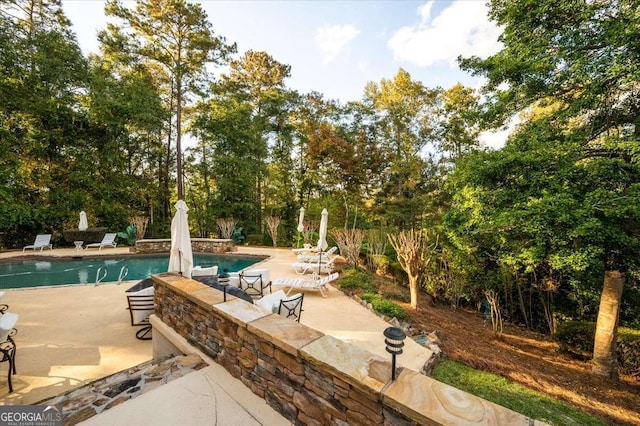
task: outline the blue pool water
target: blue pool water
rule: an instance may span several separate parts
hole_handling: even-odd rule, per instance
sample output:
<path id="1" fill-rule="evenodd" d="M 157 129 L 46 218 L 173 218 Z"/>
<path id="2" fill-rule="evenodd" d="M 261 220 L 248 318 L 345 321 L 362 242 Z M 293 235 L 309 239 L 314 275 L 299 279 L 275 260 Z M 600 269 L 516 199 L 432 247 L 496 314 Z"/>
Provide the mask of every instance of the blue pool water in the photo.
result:
<path id="1" fill-rule="evenodd" d="M 128 273 L 124 280 L 141 280 L 147 278 L 151 275 L 167 271 L 169 258 L 167 254 L 150 256 L 122 256 L 115 258 L 98 257 L 79 259 L 63 259 L 29 260 L 0 263 L 0 289 L 36 287 L 56 285 L 79 284 L 95 283 L 98 271 L 101 266 L 100 276 L 104 275 L 105 269 L 107 274 L 102 283 L 117 281 L 123 267 L 128 267 Z M 226 269 L 230 272 L 239 271 L 263 259 L 258 256 L 244 256 L 204 254 L 196 253 L 194 257 L 194 265 L 205 267 L 218 265 L 219 270 Z"/>

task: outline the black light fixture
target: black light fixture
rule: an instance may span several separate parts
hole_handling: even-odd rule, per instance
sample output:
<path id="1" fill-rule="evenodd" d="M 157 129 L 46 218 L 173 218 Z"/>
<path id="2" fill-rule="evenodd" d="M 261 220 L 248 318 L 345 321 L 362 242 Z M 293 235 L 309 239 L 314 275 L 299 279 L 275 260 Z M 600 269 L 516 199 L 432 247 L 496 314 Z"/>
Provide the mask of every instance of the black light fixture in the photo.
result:
<path id="1" fill-rule="evenodd" d="M 227 299 L 226 296 L 226 288 L 230 283 L 230 276 L 228 273 L 227 269 L 223 269 L 222 273 L 218 276 L 218 283 L 223 289 L 223 300 L 225 303 Z"/>
<path id="2" fill-rule="evenodd" d="M 386 347 L 386 351 L 392 354 L 392 382 L 396 377 L 396 356 L 403 353 L 404 340 L 406 336 L 402 329 L 395 327 L 389 327 L 384 330 L 385 341 Z"/>

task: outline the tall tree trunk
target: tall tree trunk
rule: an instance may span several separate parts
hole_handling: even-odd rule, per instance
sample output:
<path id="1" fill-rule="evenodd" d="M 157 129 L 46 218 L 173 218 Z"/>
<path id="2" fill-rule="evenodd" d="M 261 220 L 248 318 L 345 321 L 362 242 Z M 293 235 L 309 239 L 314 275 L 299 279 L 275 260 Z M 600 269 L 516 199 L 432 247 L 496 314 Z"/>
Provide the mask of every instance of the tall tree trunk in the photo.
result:
<path id="1" fill-rule="evenodd" d="M 596 327 L 593 357 L 592 373 L 613 379 L 617 379 L 616 344 L 617 329 L 621 297 L 625 279 L 625 274 L 618 271 L 606 271 L 604 281 Z"/>
<path id="2" fill-rule="evenodd" d="M 180 77 L 177 77 L 176 86 L 177 86 L 176 95 L 176 145 L 177 167 L 177 193 L 179 201 L 184 199 L 183 174 L 182 156 L 181 139 L 181 134 L 182 128 L 181 124 L 182 100 L 182 90 Z"/>
<path id="3" fill-rule="evenodd" d="M 414 275 L 408 273 L 409 277 L 410 297 L 410 304 L 411 308 L 417 310 L 418 296 L 419 285 L 418 282 L 418 277 Z"/>

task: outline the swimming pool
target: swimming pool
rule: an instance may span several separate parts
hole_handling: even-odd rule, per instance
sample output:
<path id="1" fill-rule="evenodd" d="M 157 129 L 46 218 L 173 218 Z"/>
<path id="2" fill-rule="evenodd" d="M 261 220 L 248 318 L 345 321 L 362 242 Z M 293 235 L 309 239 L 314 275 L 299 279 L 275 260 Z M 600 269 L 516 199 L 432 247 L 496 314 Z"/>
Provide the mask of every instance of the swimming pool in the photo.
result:
<path id="1" fill-rule="evenodd" d="M 119 276 L 124 268 L 129 270 L 124 280 L 141 280 L 147 278 L 151 275 L 168 271 L 169 254 L 156 255 L 82 258 L 34 260 L 26 260 L 0 263 L 0 289 L 22 288 L 61 285 L 95 283 L 98 272 L 100 277 L 107 273 L 101 281 L 105 283 L 118 281 Z M 225 255 L 194 253 L 194 265 L 199 265 L 203 267 L 218 265 L 219 270 L 226 269 L 230 272 L 239 271 L 266 258 L 259 256 Z"/>

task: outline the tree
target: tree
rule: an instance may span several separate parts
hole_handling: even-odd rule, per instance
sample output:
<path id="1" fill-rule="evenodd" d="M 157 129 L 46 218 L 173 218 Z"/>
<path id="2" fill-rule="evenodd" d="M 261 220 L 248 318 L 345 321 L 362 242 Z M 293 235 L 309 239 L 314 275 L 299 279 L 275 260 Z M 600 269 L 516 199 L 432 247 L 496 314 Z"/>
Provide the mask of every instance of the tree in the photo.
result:
<path id="1" fill-rule="evenodd" d="M 437 91 L 428 89 L 419 82 L 413 81 L 405 70 L 400 69 L 393 79 L 382 79 L 379 85 L 370 81 L 365 88 L 364 102 L 373 112 L 378 134 L 377 142 L 386 154 L 387 161 L 383 178 L 383 184 L 379 191 L 376 206 L 379 211 L 383 212 L 389 222 L 402 227 L 412 227 L 419 217 L 424 200 L 426 178 L 424 174 L 426 163 L 422 156 L 427 144 L 435 139 Z"/>
<path id="2" fill-rule="evenodd" d="M 207 76 L 206 65 L 221 65 L 235 49 L 235 44 L 227 45 L 223 37 L 215 36 L 204 12 L 199 4 L 189 3 L 183 0 L 168 0 L 136 1 L 135 11 L 128 9 L 118 0 L 108 0 L 105 7 L 106 15 L 120 18 L 125 26 L 109 25 L 107 32 L 102 32 L 99 36 L 106 52 L 120 50 L 140 62 L 151 62 L 160 66 L 171 78 L 171 104 L 171 111 L 175 114 L 176 136 L 178 198 L 183 199 L 182 153 L 181 140 L 182 136 L 183 108 L 189 99 L 189 95 L 198 89 Z M 170 145 L 166 148 L 170 153 Z"/>
<path id="3" fill-rule="evenodd" d="M 417 309 L 418 293 L 420 281 L 424 271 L 428 266 L 431 260 L 431 252 L 435 247 L 435 245 L 429 245 L 423 231 L 417 231 L 413 229 L 406 231 L 402 231 L 398 234 L 386 234 L 389 240 L 397 254 L 399 263 L 407 274 L 409 279 L 410 297 L 410 304 L 413 309 Z"/>
<path id="4" fill-rule="evenodd" d="M 640 139 L 640 108 L 638 63 L 640 59 L 640 17 L 636 1 L 618 1 L 578 2 L 570 0 L 537 2 L 493 0 L 490 4 L 490 17 L 505 28 L 501 40 L 505 47 L 498 53 L 484 60 L 475 57 L 460 60 L 463 68 L 485 76 L 488 81 L 484 88 L 490 95 L 488 118 L 499 125 L 509 115 L 530 107 L 536 102 L 560 102 L 554 117 L 555 123 L 565 126 L 579 146 L 580 161 L 597 174 L 604 171 L 607 179 L 604 189 L 592 188 L 588 195 L 592 204 L 599 207 L 585 216 L 585 220 L 594 220 L 609 232 L 599 237 L 585 231 L 598 253 L 604 271 L 618 271 L 624 274 L 638 257 L 638 247 L 632 226 L 619 215 L 621 211 L 636 218 L 637 210 L 632 206 L 638 204 L 637 156 Z M 615 333 L 616 321 L 610 321 L 597 327 L 596 346 L 612 348 L 605 343 Z M 603 292 L 604 298 L 616 292 Z M 609 300 L 619 309 L 614 297 Z M 580 186 L 570 181 L 569 187 Z"/>
<path id="5" fill-rule="evenodd" d="M 472 88 L 465 87 L 459 83 L 448 89 L 440 92 L 441 116 L 438 132 L 438 145 L 443 155 L 447 154 L 446 160 L 454 162 L 464 154 L 479 146 L 479 99 Z"/>
<path id="6" fill-rule="evenodd" d="M 3 201 L 1 209 L 0 229 L 17 244 L 24 236 L 45 230 L 61 229 L 71 210 L 76 207 L 84 189 L 68 178 L 73 175 L 74 158 L 68 155 L 74 140 L 84 138 L 85 117 L 78 102 L 79 95 L 86 88 L 87 64 L 70 29 L 70 24 L 62 12 L 60 1 L 15 0 L 1 3 L 0 11 L 0 118 L 0 183 Z"/>

